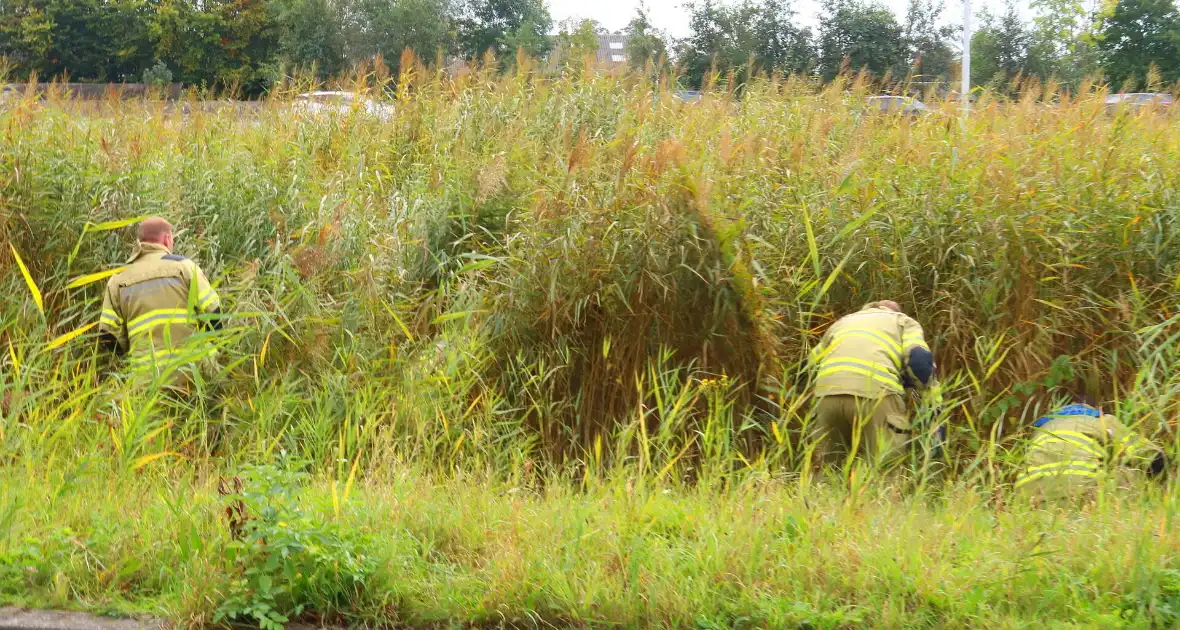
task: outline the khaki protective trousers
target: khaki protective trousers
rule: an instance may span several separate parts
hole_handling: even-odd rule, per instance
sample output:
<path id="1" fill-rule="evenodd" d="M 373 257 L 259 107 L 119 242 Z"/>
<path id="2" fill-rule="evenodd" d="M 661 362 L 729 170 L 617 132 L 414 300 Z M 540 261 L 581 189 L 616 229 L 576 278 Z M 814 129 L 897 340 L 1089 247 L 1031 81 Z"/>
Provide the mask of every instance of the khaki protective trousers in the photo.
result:
<path id="1" fill-rule="evenodd" d="M 841 465 L 854 450 L 870 462 L 880 465 L 901 454 L 911 437 L 904 399 L 899 394 L 887 394 L 878 399 L 864 398 L 852 395 L 832 395 L 819 397 L 816 401 L 813 434 L 817 444 L 813 460 L 826 465 Z"/>

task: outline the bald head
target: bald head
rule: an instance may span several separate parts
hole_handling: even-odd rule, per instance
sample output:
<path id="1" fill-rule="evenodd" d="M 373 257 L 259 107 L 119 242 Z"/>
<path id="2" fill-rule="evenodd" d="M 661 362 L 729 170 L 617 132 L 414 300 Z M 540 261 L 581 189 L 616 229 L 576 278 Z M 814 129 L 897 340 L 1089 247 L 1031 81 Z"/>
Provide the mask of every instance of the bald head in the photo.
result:
<path id="1" fill-rule="evenodd" d="M 139 227 L 138 241 L 145 243 L 151 243 L 163 245 L 171 249 L 173 242 L 173 226 L 165 219 L 161 217 L 156 216 L 145 219 Z"/>
<path id="2" fill-rule="evenodd" d="M 901 309 L 900 305 L 896 301 L 890 300 L 881 300 L 883 301 L 870 302 L 864 306 L 865 309 L 878 308 L 884 309 L 900 313 Z"/>

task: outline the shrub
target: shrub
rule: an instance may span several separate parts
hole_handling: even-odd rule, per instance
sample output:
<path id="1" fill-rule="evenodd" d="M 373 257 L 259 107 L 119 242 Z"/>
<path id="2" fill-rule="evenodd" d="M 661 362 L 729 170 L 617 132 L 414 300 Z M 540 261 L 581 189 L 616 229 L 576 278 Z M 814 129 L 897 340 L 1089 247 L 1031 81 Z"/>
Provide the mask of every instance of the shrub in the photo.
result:
<path id="1" fill-rule="evenodd" d="M 365 541 L 354 531 L 346 530 L 308 511 L 296 501 L 294 494 L 302 475 L 271 465 L 248 467 L 241 492 L 228 498 L 243 502 L 248 517 L 240 537 L 227 544 L 227 558 L 233 564 L 235 575 L 230 581 L 228 591 L 215 616 L 215 622 L 251 620 L 264 629 L 281 629 L 291 619 L 313 611 L 321 615 L 329 615 L 352 607 L 364 593 L 366 583 L 376 568 L 375 561 L 364 553 Z"/>

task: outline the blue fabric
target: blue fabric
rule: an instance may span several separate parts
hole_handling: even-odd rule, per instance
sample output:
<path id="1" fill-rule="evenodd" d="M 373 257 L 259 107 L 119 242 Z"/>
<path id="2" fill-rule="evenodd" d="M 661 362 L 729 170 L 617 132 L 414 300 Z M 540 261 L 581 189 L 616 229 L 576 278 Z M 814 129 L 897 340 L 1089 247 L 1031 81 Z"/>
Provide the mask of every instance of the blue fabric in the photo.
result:
<path id="1" fill-rule="evenodd" d="M 162 257 L 163 260 L 176 261 L 183 261 L 187 259 L 183 256 L 178 254 L 168 254 Z"/>
<path id="2" fill-rule="evenodd" d="M 934 363 L 932 353 L 924 348 L 916 347 L 910 350 L 908 361 L 908 365 L 913 374 L 923 385 L 928 384 L 934 371 Z"/>
<path id="3" fill-rule="evenodd" d="M 1072 404 L 1055 411 L 1046 416 L 1039 419 L 1034 423 L 1034 427 L 1040 427 L 1055 418 L 1072 416 L 1101 417 L 1101 412 L 1097 409 L 1085 404 Z"/>

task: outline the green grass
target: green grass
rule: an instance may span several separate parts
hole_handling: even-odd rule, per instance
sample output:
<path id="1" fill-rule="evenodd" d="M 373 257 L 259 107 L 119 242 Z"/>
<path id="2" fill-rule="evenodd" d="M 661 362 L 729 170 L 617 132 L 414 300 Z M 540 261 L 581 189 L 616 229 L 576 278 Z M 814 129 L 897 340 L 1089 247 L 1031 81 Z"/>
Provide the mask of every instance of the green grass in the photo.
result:
<path id="1" fill-rule="evenodd" d="M 429 625 L 604 627 L 612 625 L 670 627 L 1169 627 L 1180 621 L 1180 568 L 1175 564 L 1177 497 L 1107 497 L 1079 512 L 1036 510 L 996 503 L 989 489 L 958 486 L 919 498 L 893 484 L 875 484 L 851 496 L 828 485 L 803 486 L 787 478 L 762 477 L 724 488 L 676 488 L 618 480 L 575 489 L 567 482 L 534 489 L 465 476 L 437 482 L 420 470 L 406 468 L 362 481 L 342 500 L 343 484 L 319 480 L 297 490 L 297 499 L 319 524 L 337 525 L 365 540 L 357 548 L 376 569 L 343 610 L 329 610 L 329 619 Z M 6 478 L 6 506 L 21 512 L 13 521 L 0 587 L 9 599 L 24 603 L 124 613 L 148 611 L 184 623 L 208 622 L 239 572 L 223 551 L 230 543 L 213 481 L 188 473 L 127 478 L 72 471 L 33 480 L 20 476 Z"/>
<path id="2" fill-rule="evenodd" d="M 1176 455 L 1173 425 L 1180 401 L 1179 258 L 1180 117 L 1154 114 L 1107 116 L 1099 87 L 1069 96 L 1031 85 L 1016 103 L 983 98 L 964 123 L 949 104 L 943 114 L 914 120 L 862 115 L 857 105 L 869 88 L 852 80 L 817 91 L 803 82 L 759 79 L 740 94 L 712 93 L 697 105 L 678 104 L 663 87 L 633 76 L 547 76 L 524 65 L 508 76 L 481 69 L 452 78 L 412 68 L 400 79 L 394 119 L 299 117 L 281 92 L 255 109 L 109 102 L 82 106 L 56 95 L 0 108 L 0 463 L 0 597 L 9 601 L 117 612 L 149 611 L 187 625 L 222 623 L 230 615 L 271 622 L 292 615 L 419 626 L 906 627 L 1168 627 L 1180 622 L 1180 572 L 1170 525 L 1178 494 L 1172 485 L 1126 496 L 1110 493 L 1078 512 L 1014 507 L 1008 484 L 1027 426 L 1065 392 L 1085 387 Z M 951 432 L 946 470 L 916 457 L 892 474 L 858 468 L 838 480 L 813 474 L 804 434 L 810 400 L 793 386 L 798 361 L 836 316 L 882 297 L 896 299 L 923 324 L 940 365 Z M 130 246 L 130 229 L 108 223 L 162 213 L 179 225 L 179 251 L 201 262 L 234 315 L 194 398 L 179 402 L 118 380 L 119 366 L 92 355 L 93 331 L 62 338 L 97 318 L 102 281 L 71 286 L 71 280 L 115 267 Z M 253 517 L 241 542 L 230 538 L 215 480 L 250 471 L 242 498 Z"/>

